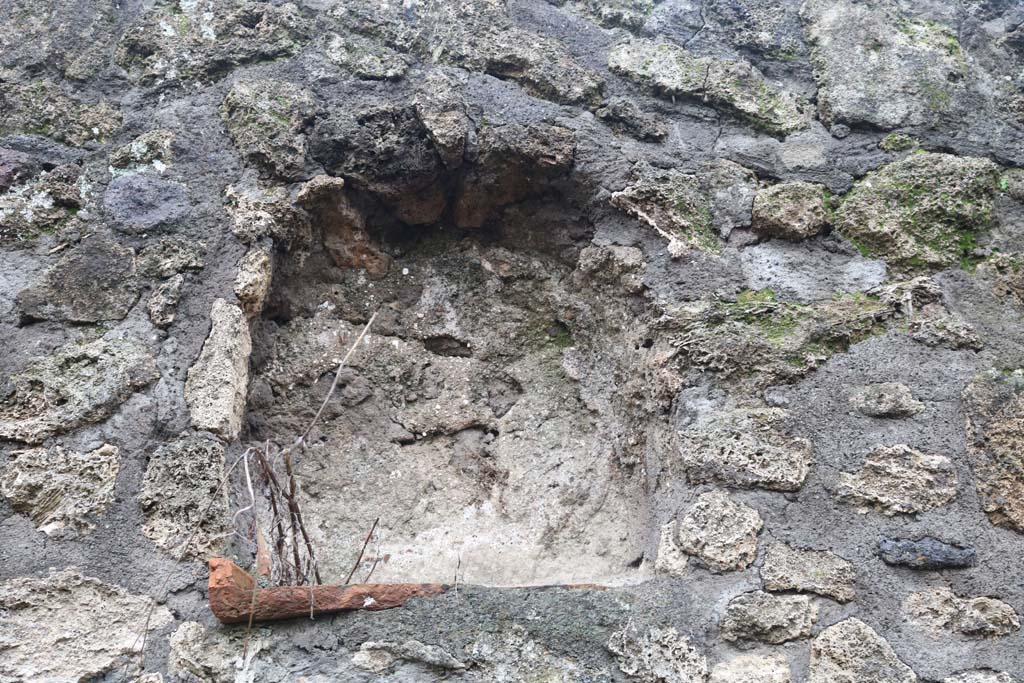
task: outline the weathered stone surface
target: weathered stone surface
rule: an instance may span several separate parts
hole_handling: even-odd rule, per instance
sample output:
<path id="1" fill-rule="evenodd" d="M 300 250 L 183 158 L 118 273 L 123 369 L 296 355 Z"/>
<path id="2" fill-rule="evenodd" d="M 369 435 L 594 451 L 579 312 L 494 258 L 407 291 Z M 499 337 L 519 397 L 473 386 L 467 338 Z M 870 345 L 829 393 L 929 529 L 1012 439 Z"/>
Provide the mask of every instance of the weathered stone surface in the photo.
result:
<path id="1" fill-rule="evenodd" d="M 812 626 L 817 618 L 817 607 L 809 596 L 774 595 L 760 591 L 742 594 L 729 601 L 720 624 L 721 637 L 729 642 L 744 641 L 759 641 L 771 644 L 777 644 L 810 636 Z"/>
<path id="2" fill-rule="evenodd" d="M 475 126 L 467 111 L 461 84 L 452 76 L 442 70 L 434 70 L 427 75 L 422 86 L 417 92 L 415 101 L 416 113 L 438 151 L 446 168 L 451 169 L 461 166 L 464 160 L 470 137 L 475 131 Z"/>
<path id="3" fill-rule="evenodd" d="M 140 250 L 137 259 L 137 267 L 140 275 L 153 278 L 169 278 L 185 270 L 199 270 L 204 266 L 205 243 L 187 240 L 164 237 L 150 242 Z"/>
<path id="4" fill-rule="evenodd" d="M 211 308 L 211 329 L 199 357 L 189 370 L 185 387 L 185 398 L 193 425 L 198 429 L 210 431 L 229 441 L 238 437 L 248 388 L 249 362 L 252 347 L 247 318 L 240 308 L 221 299 L 216 299 Z"/>
<path id="5" fill-rule="evenodd" d="M 701 187 L 699 179 L 694 175 L 672 169 L 668 170 L 657 169 L 644 162 L 634 166 L 630 175 L 630 184 L 620 191 L 613 193 L 610 199 L 612 205 L 647 224 L 668 240 L 668 251 L 674 257 L 681 256 L 691 249 L 717 251 L 720 245 L 711 220 L 711 201 Z"/>
<path id="6" fill-rule="evenodd" d="M 812 237 L 820 232 L 827 226 L 829 221 L 826 205 L 826 190 L 823 186 L 806 182 L 790 182 L 773 185 L 758 191 L 753 204 L 752 229 L 760 234 L 792 240 L 799 240 Z"/>
<path id="7" fill-rule="evenodd" d="M 381 5 L 373 0 L 360 0 L 333 7 L 331 15 L 345 29 L 398 52 L 413 52 L 428 60 L 487 74 L 499 79 L 514 81 L 535 96 L 566 104 L 593 105 L 599 102 L 602 80 L 597 73 L 574 59 L 558 41 L 526 30 L 513 21 L 504 2 L 468 0 L 423 3 L 419 12 L 411 13 L 398 6 Z"/>
<path id="8" fill-rule="evenodd" d="M 935 270 L 972 262 L 978 235 L 988 229 L 992 222 L 993 202 L 999 183 L 999 167 L 987 159 L 926 152 L 905 157 L 868 174 L 845 196 L 835 215 L 835 227 L 863 251 L 883 259 L 893 268 L 904 271 Z"/>
<path id="9" fill-rule="evenodd" d="M 242 306 L 243 310 L 249 318 L 257 317 L 262 310 L 268 293 L 273 276 L 273 254 L 271 249 L 265 245 L 255 247 L 249 250 L 240 262 L 234 284 L 234 292 Z"/>
<path id="10" fill-rule="evenodd" d="M 323 54 L 330 62 L 362 79 L 371 80 L 398 80 L 407 72 L 414 59 L 370 38 L 353 33 L 342 34 L 331 32 L 326 38 L 322 48 Z"/>
<path id="11" fill-rule="evenodd" d="M 228 513 L 227 489 L 222 484 L 224 473 L 224 448 L 217 440 L 204 436 L 188 436 L 161 446 L 151 456 L 144 476 L 138 501 L 144 517 L 143 533 L 159 547 L 175 557 L 185 556 L 202 558 L 217 554 L 223 545 Z M 186 549 L 184 545 L 191 535 L 191 541 Z"/>
<path id="12" fill-rule="evenodd" d="M 721 238 L 727 239 L 734 229 L 751 226 L 754 200 L 758 189 L 758 180 L 755 173 L 741 165 L 728 160 L 718 160 L 704 168 L 704 182 L 711 200 L 712 210 L 712 223 Z"/>
<path id="13" fill-rule="evenodd" d="M 83 575 L 72 567 L 41 578 L 16 578 L 0 583 L 0 612 L 4 614 L 2 631 L 3 647 L 0 651 L 0 679 L 7 681 L 31 681 L 39 683 L 86 683 L 124 666 L 127 657 L 137 652 L 145 629 L 154 630 L 164 627 L 174 619 L 164 606 L 156 606 L 150 613 L 151 598 L 131 594 L 119 587 Z"/>
<path id="14" fill-rule="evenodd" d="M 808 683 L 917 683 L 917 675 L 897 657 L 889 643 L 863 621 L 850 617 L 823 630 L 812 642 Z"/>
<path id="15" fill-rule="evenodd" d="M 884 382 L 861 387 L 851 397 L 851 404 L 862 414 L 872 417 L 900 418 L 912 416 L 922 411 L 925 406 L 913 397 L 910 388 L 903 384 L 892 382 Z"/>
<path id="16" fill-rule="evenodd" d="M 706 658 L 690 640 L 672 628 L 653 628 L 640 633 L 633 626 L 627 626 L 612 635 L 606 647 L 616 656 L 619 669 L 629 677 L 642 683 L 702 683 L 706 680 L 708 669 Z"/>
<path id="17" fill-rule="evenodd" d="M 690 481 L 696 483 L 718 482 L 728 485 L 744 487 L 756 487 L 782 491 L 798 491 L 805 479 L 812 456 L 811 444 L 805 439 L 787 437 L 774 429 L 771 425 L 783 416 L 782 410 L 739 410 L 724 413 L 719 411 L 699 420 L 679 434 L 679 457 Z"/>
<path id="18" fill-rule="evenodd" d="M 1020 475 L 1024 468 L 1024 371 L 1018 370 L 1009 373 L 992 370 L 977 377 L 964 389 L 963 398 L 967 421 L 967 432 L 971 466 L 983 509 L 992 523 L 1024 533 L 1024 478 Z"/>
<path id="19" fill-rule="evenodd" d="M 685 570 L 688 564 L 688 557 L 679 547 L 676 538 L 678 521 L 673 519 L 662 525 L 660 533 L 655 569 L 656 573 L 678 578 L 685 576 Z"/>
<path id="20" fill-rule="evenodd" d="M 724 492 L 714 491 L 700 495 L 697 501 L 678 522 L 677 536 L 679 547 L 685 552 L 698 558 L 712 571 L 730 571 L 746 568 L 755 558 L 757 546 L 757 537 L 763 525 L 761 518 L 756 510 L 746 505 L 734 501 Z"/>
<path id="21" fill-rule="evenodd" d="M 285 81 L 261 79 L 253 81 L 236 83 L 227 94 L 221 106 L 220 113 L 236 147 L 247 161 L 269 175 L 288 180 L 296 180 L 302 176 L 306 153 L 306 129 L 311 126 L 316 107 L 312 93 Z"/>
<path id="22" fill-rule="evenodd" d="M 791 683 L 792 679 L 789 665 L 785 657 L 780 655 L 743 654 L 714 665 L 707 683 Z"/>
<path id="23" fill-rule="evenodd" d="M 978 351 L 984 347 L 984 342 L 971 324 L 966 321 L 958 314 L 949 312 L 935 304 L 930 304 L 915 314 L 907 326 L 907 333 L 914 340 L 932 348 L 967 349 Z"/>
<path id="24" fill-rule="evenodd" d="M 661 142 L 668 136 L 668 130 L 662 119 L 652 114 L 646 113 L 631 101 L 625 98 L 613 98 L 604 106 L 595 111 L 595 115 L 610 125 L 613 129 L 642 141 Z"/>
<path id="25" fill-rule="evenodd" d="M 35 444 L 55 434 L 67 432 L 88 423 L 100 421 L 108 416 L 135 391 L 147 385 L 159 376 L 154 360 L 144 345 L 133 341 L 109 341 L 101 339 L 90 343 L 64 345 L 49 356 L 35 360 L 21 372 L 9 378 L 10 390 L 0 404 L 0 437 Z"/>
<path id="26" fill-rule="evenodd" d="M 185 277 L 179 273 L 159 284 L 152 292 L 147 302 L 147 311 L 154 326 L 162 328 L 166 328 L 172 324 L 176 316 L 176 311 Z"/>
<path id="27" fill-rule="evenodd" d="M 517 124 L 490 127 L 478 134 L 479 152 L 472 169 L 460 181 L 453 210 L 458 227 L 479 228 L 500 207 L 519 201 L 536 194 L 543 185 L 567 174 L 573 166 L 576 152 L 575 136 L 572 131 L 561 126 L 548 123 L 537 123 L 524 126 Z"/>
<path id="28" fill-rule="evenodd" d="M 103 197 L 103 208 L 119 230 L 130 235 L 143 235 L 152 231 L 169 229 L 189 214 L 190 206 L 187 189 L 183 184 L 162 178 L 150 173 L 134 173 L 116 177 L 108 186 Z"/>
<path id="29" fill-rule="evenodd" d="M 121 127 L 122 114 L 105 100 L 94 104 L 82 102 L 69 96 L 57 85 L 48 81 L 39 80 L 24 85 L 4 84 L 0 89 L 0 108 L 6 113 L 0 124 L 0 133 L 9 133 L 20 130 L 48 137 L 71 146 L 82 146 L 88 143 L 104 142 Z"/>
<path id="30" fill-rule="evenodd" d="M 910 305 L 916 310 L 926 302 L 935 301 L 938 295 L 934 282 L 927 280 L 912 280 L 881 289 L 871 295 L 854 293 L 808 304 L 779 301 L 772 290 L 744 290 L 730 300 L 713 300 L 686 307 L 682 316 L 680 333 L 673 341 L 692 368 L 714 372 L 731 384 L 746 386 L 748 390 L 793 382 L 809 373 L 835 354 L 843 352 L 853 344 L 884 332 L 887 325 L 903 320 Z"/>
<path id="31" fill-rule="evenodd" d="M 104 67 L 111 44 L 116 34 L 117 7 L 115 3 L 106 1 L 84 8 L 73 0 L 61 0 L 42 7 L 28 0 L 14 0 L 5 7 L 6 31 L 0 37 L 0 79 L 10 82 L 37 74 L 42 70 L 50 70 L 70 80 L 79 81 L 93 77 Z"/>
<path id="32" fill-rule="evenodd" d="M 13 186 L 26 182 L 41 171 L 40 165 L 33 156 L 16 150 L 0 147 L 0 192 L 5 192 Z"/>
<path id="33" fill-rule="evenodd" d="M 951 631 L 970 636 L 1005 636 L 1020 629 L 1020 619 L 1013 607 L 998 599 L 987 597 L 961 598 L 947 588 L 934 588 L 910 594 L 903 603 L 903 609 L 909 619 L 932 631 Z"/>
<path id="34" fill-rule="evenodd" d="M 820 115 L 827 125 L 838 122 L 868 124 L 884 129 L 928 124 L 950 110 L 956 93 L 963 90 L 968 68 L 954 28 L 932 21 L 923 21 L 901 15 L 896 2 L 836 3 L 821 0 L 803 3 L 801 11 L 812 46 L 815 75 L 819 85 L 818 104 Z"/>
<path id="35" fill-rule="evenodd" d="M 592 284 L 601 283 L 618 287 L 630 294 L 640 294 L 644 289 L 643 278 L 645 267 L 643 253 L 639 248 L 614 245 L 606 246 L 590 245 L 580 251 L 576 272 L 572 275 L 580 281 Z"/>
<path id="36" fill-rule="evenodd" d="M 867 456 L 861 469 L 855 473 L 842 473 L 839 478 L 838 497 L 864 508 L 874 507 L 887 515 L 920 513 L 949 503 L 957 495 L 957 479 L 954 465 L 948 457 L 923 453 L 906 445 L 877 448 Z"/>
<path id="37" fill-rule="evenodd" d="M 851 563 L 828 551 L 800 550 L 781 543 L 771 543 L 767 548 L 760 574 L 764 588 L 771 591 L 787 591 L 810 592 L 832 598 L 840 602 L 849 602 L 855 598 L 856 571 Z"/>
<path id="38" fill-rule="evenodd" d="M 39 531 L 49 535 L 60 535 L 65 529 L 85 534 L 94 528 L 93 520 L 104 512 L 114 500 L 114 487 L 119 467 L 118 448 L 107 443 L 89 452 L 70 451 L 60 445 L 12 452 L 0 477 L 0 492 L 13 510 L 29 515 Z"/>
<path id="39" fill-rule="evenodd" d="M 1015 683 L 1015 679 L 1005 672 L 998 672 L 990 669 L 961 672 L 943 679 L 942 683 Z"/>
<path id="40" fill-rule="evenodd" d="M 183 81 L 212 81 L 223 77 L 235 66 L 274 59 L 295 53 L 304 41 L 309 27 L 298 7 L 291 2 L 277 5 L 239 0 L 221 3 L 191 3 L 154 6 L 120 37 L 115 60 L 128 71 L 129 79 L 144 85 L 167 85 Z"/>
<path id="41" fill-rule="evenodd" d="M 30 320 L 58 320 L 80 323 L 89 323 L 123 319 L 138 298 L 134 252 L 110 240 L 101 238 L 87 240 L 66 253 L 44 276 L 40 282 L 18 293 L 16 303 L 23 317 Z"/>
<path id="42" fill-rule="evenodd" d="M 171 673 L 186 680 L 214 683 L 234 683 L 240 680 L 255 682 L 258 670 L 254 665 L 270 647 L 270 630 L 254 627 L 247 638 L 244 630 L 207 629 L 197 622 L 189 621 L 181 624 L 169 637 L 168 667 Z"/>
<path id="43" fill-rule="evenodd" d="M 268 237 L 283 244 L 287 244 L 297 237 L 303 237 L 308 230 L 308 220 L 292 206 L 288 191 L 284 187 L 273 186 L 265 189 L 249 179 L 247 181 L 228 186 L 225 191 L 225 200 L 232 220 L 231 233 L 244 243 L 252 244 Z"/>
<path id="44" fill-rule="evenodd" d="M 934 570 L 952 568 L 965 568 L 975 566 L 977 561 L 975 550 L 942 541 L 933 537 L 928 536 L 918 539 L 883 538 L 879 540 L 878 548 L 880 556 L 887 564 L 905 566 L 915 569 Z"/>
<path id="45" fill-rule="evenodd" d="M 685 97 L 704 101 L 733 113 L 770 133 L 784 135 L 806 127 L 807 120 L 794 96 L 768 83 L 758 69 L 748 62 L 740 60 L 724 60 L 698 56 L 671 43 L 639 39 L 635 39 L 614 47 L 609 55 L 608 66 L 610 70 L 648 87 L 661 97 Z"/>
<path id="46" fill-rule="evenodd" d="M 51 171 L 40 170 L 40 165 L 31 157 L 27 155 L 20 161 L 9 152 L 0 150 L 0 158 L 7 160 L 6 164 L 0 160 L 0 175 L 7 176 L 5 181 L 12 184 L 10 191 L 0 193 L 0 242 L 8 244 L 24 244 L 36 239 L 43 234 L 64 230 L 73 234 L 79 223 L 76 213 L 82 206 L 82 190 L 78 183 L 79 169 L 74 164 L 59 166 Z"/>
<path id="47" fill-rule="evenodd" d="M 426 127 L 413 104 L 398 105 L 385 100 L 365 99 L 358 106 L 333 109 L 317 121 L 309 142 L 311 155 L 333 176 L 339 176 L 352 186 L 372 193 L 387 203 L 398 219 L 409 224 L 429 224 L 440 218 L 448 202 L 440 176 L 443 165 Z M 528 143 L 519 127 L 514 137 L 514 144 L 521 146 Z M 499 174 L 502 169 L 488 169 Z"/>
<path id="48" fill-rule="evenodd" d="M 319 175 L 303 185 L 300 189 L 295 203 L 309 214 L 312 223 L 322 231 L 323 247 L 337 266 L 341 268 L 364 268 L 372 277 L 381 277 L 387 273 L 391 262 L 390 257 L 375 245 L 367 233 L 365 216 L 349 200 L 343 179 Z"/>
<path id="49" fill-rule="evenodd" d="M 353 664 L 362 669 L 377 673 L 388 670 L 397 660 L 419 662 L 438 669 L 459 671 L 467 668 L 467 664 L 457 659 L 441 647 L 425 644 L 416 640 L 408 640 L 403 642 L 381 641 L 367 641 L 361 644 L 359 650 L 352 658 Z"/>
<path id="50" fill-rule="evenodd" d="M 555 683 L 565 683 L 592 678 L 598 679 L 607 672 L 599 672 L 594 668 L 580 665 L 568 657 L 557 654 L 530 635 L 529 631 L 517 622 L 493 632 L 481 633 L 467 648 L 469 656 L 481 670 L 483 679 L 497 683 L 520 683 L 524 671 L 540 680 Z M 442 673 L 445 677 L 451 674 Z"/>
<path id="51" fill-rule="evenodd" d="M 155 129 L 140 135 L 129 143 L 113 151 L 109 158 L 110 167 L 117 169 L 135 169 L 148 166 L 161 173 L 171 163 L 173 156 L 172 147 L 175 137 L 174 131 L 163 129 Z"/>

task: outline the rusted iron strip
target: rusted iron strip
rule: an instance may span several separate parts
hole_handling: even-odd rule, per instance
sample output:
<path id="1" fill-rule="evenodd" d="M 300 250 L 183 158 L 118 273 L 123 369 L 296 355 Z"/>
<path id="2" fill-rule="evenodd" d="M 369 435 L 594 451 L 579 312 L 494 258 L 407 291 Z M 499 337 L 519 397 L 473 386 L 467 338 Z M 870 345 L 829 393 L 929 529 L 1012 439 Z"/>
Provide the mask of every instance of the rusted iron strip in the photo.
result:
<path id="1" fill-rule="evenodd" d="M 253 622 L 278 620 L 352 610 L 382 610 L 401 606 L 412 598 L 436 596 L 449 590 L 451 585 L 435 583 L 411 583 L 291 586 L 260 588 L 253 576 L 227 558 L 212 558 L 208 563 L 210 574 L 208 588 L 211 609 L 218 620 L 225 624 L 249 623 L 251 613 Z M 554 588 L 604 590 L 604 586 L 593 584 L 569 584 L 556 586 L 531 586 L 538 590 Z"/>
<path id="2" fill-rule="evenodd" d="M 252 611 L 253 621 L 268 621 L 323 614 L 348 610 L 381 610 L 401 606 L 412 598 L 434 596 L 445 592 L 449 586 L 435 583 L 373 584 L 292 586 L 261 588 L 252 576 L 229 559 L 213 558 L 208 563 L 210 574 L 208 587 L 211 610 L 223 624 L 248 623 Z"/>

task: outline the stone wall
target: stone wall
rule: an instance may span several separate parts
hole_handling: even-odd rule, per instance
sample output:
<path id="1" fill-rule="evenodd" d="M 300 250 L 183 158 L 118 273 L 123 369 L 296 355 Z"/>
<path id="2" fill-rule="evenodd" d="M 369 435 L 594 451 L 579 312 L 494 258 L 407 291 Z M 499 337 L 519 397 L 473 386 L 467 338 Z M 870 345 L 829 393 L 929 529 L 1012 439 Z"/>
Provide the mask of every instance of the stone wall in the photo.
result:
<path id="1" fill-rule="evenodd" d="M 88 681 L 632 681 L 656 683 L 1024 683 L 1024 177 L 1024 8 L 1014 2 L 799 0 L 308 0 L 304 2 L 12 0 L 0 9 L 0 459 L 0 683 Z M 221 627 L 207 607 L 205 558 L 227 556 L 272 584 L 297 580 L 287 552 L 301 535 L 277 515 L 258 455 L 283 468 L 285 451 L 323 582 L 443 582 L 452 589 L 395 609 L 241 627 Z"/>

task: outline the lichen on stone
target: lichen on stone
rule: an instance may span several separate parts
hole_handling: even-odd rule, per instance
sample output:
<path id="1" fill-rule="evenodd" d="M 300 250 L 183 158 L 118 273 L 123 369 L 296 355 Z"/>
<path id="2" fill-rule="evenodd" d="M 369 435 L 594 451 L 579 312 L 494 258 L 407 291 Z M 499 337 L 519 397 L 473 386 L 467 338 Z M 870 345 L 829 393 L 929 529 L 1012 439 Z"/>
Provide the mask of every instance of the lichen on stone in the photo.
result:
<path id="1" fill-rule="evenodd" d="M 772 134 L 785 135 L 807 127 L 807 121 L 795 96 L 770 84 L 755 66 L 743 60 L 732 60 L 698 56 L 670 42 L 634 39 L 614 47 L 609 55 L 608 66 L 610 70 L 651 89 L 655 94 L 666 98 L 683 97 L 707 102 L 712 106 L 721 108 Z"/>
<path id="2" fill-rule="evenodd" d="M 888 164 L 862 178 L 845 197 L 835 214 L 835 225 L 839 232 L 867 253 L 883 259 L 894 269 L 905 272 L 930 271 L 959 266 L 968 267 L 977 262 L 976 250 L 980 239 L 993 224 L 993 201 L 998 190 L 999 167 L 987 159 L 922 152 Z"/>

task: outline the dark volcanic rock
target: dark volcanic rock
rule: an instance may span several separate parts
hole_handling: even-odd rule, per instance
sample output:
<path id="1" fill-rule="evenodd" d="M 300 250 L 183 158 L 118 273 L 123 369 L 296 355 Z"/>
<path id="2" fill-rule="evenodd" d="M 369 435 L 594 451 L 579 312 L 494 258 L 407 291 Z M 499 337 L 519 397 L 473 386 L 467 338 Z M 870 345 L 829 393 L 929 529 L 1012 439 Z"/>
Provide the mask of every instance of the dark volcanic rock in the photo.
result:
<path id="1" fill-rule="evenodd" d="M 189 209 L 188 194 L 184 185 L 149 174 L 133 174 L 118 177 L 110 183 L 103 197 L 103 206 L 122 232 L 130 234 L 140 234 L 159 228 L 163 228 L 186 216 Z"/>
<path id="2" fill-rule="evenodd" d="M 905 566 L 915 569 L 931 570 L 953 568 L 965 568 L 975 566 L 977 560 L 975 550 L 942 541 L 933 537 L 928 536 L 918 539 L 883 538 L 878 542 L 879 556 L 888 564 Z"/>

